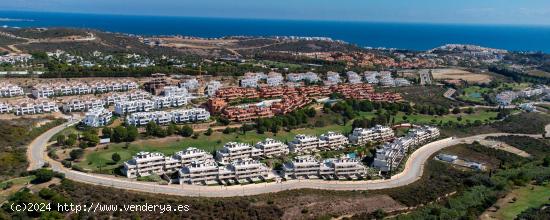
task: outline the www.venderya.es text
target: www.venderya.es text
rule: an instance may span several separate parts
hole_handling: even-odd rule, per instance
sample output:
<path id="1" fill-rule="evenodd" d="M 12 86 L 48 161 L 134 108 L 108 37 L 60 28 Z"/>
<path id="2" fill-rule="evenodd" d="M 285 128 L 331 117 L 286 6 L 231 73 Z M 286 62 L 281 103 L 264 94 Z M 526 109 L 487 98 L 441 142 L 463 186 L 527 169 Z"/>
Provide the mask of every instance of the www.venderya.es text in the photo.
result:
<path id="1" fill-rule="evenodd" d="M 183 205 L 179 204 L 175 205 L 167 204 L 150 204 L 146 203 L 142 204 L 130 204 L 118 205 L 97 203 L 85 204 L 61 203 L 12 203 L 10 206 L 11 210 L 15 212 L 47 212 L 51 211 L 66 212 L 72 212 L 76 213 L 83 212 L 154 212 L 158 213 L 175 212 L 187 212 L 191 209 L 189 205 Z"/>

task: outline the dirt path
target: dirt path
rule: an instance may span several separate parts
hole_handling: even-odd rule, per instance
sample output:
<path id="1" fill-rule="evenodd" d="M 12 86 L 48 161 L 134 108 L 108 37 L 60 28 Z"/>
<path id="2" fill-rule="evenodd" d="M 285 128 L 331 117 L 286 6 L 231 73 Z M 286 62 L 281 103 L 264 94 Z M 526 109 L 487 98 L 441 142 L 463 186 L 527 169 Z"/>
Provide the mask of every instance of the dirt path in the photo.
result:
<path id="1" fill-rule="evenodd" d="M 503 142 L 492 140 L 481 140 L 480 143 L 481 144 L 488 147 L 496 149 L 501 150 L 518 155 L 519 156 L 526 158 L 531 156 L 530 154 L 524 151 L 512 146 L 507 144 Z"/>

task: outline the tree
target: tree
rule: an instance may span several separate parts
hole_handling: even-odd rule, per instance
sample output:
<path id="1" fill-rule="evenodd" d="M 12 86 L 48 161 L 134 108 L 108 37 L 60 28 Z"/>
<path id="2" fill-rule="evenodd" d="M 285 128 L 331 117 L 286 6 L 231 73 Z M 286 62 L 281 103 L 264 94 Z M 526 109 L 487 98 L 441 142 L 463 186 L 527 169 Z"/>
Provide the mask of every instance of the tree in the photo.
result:
<path id="1" fill-rule="evenodd" d="M 57 136 L 56 140 L 58 145 L 63 146 L 61 145 L 65 145 L 66 138 L 65 135 L 60 134 L 60 135 Z"/>
<path id="2" fill-rule="evenodd" d="M 453 114 L 459 114 L 461 111 L 459 107 L 455 107 L 452 111 Z"/>
<path id="3" fill-rule="evenodd" d="M 466 113 L 469 114 L 473 114 L 474 113 L 474 109 L 471 107 L 470 107 L 466 109 Z"/>
<path id="4" fill-rule="evenodd" d="M 128 126 L 126 133 L 126 136 L 125 141 L 130 142 L 135 141 L 139 135 L 139 133 L 137 127 L 133 126 Z"/>
<path id="5" fill-rule="evenodd" d="M 208 128 L 206 132 L 205 133 L 206 136 L 209 136 L 213 134 L 213 129 L 212 128 Z"/>
<path id="6" fill-rule="evenodd" d="M 172 123 L 171 124 L 170 123 L 166 129 L 166 135 L 169 136 L 170 136 L 176 133 L 177 131 L 178 130 L 176 125 Z"/>
<path id="7" fill-rule="evenodd" d="M 114 142 L 120 142 L 125 141 L 128 137 L 128 131 L 125 127 L 121 126 L 117 126 L 114 130 L 113 132 L 113 136 L 112 138 Z"/>
<path id="8" fill-rule="evenodd" d="M 72 150 L 69 154 L 69 155 L 72 160 L 76 160 L 81 158 L 83 156 L 84 152 L 84 150 L 82 149 L 76 149 Z"/>
<path id="9" fill-rule="evenodd" d="M 43 168 L 36 171 L 35 176 L 36 178 L 33 180 L 37 183 L 42 183 L 50 181 L 54 176 L 54 172 L 52 170 Z"/>
<path id="10" fill-rule="evenodd" d="M 189 137 L 193 135 L 194 131 L 190 126 L 186 125 L 182 127 L 180 134 L 185 137 Z"/>
<path id="11" fill-rule="evenodd" d="M 117 153 L 113 153 L 111 158 L 113 158 L 111 159 L 115 162 L 119 162 L 121 160 L 121 156 Z"/>
<path id="12" fill-rule="evenodd" d="M 105 138 L 111 138 L 113 134 L 113 130 L 109 127 L 104 127 L 102 130 L 102 136 Z"/>
<path id="13" fill-rule="evenodd" d="M 541 164 L 545 167 L 549 167 L 550 165 L 550 156 L 549 158 L 548 156 L 543 159 L 543 164 Z"/>

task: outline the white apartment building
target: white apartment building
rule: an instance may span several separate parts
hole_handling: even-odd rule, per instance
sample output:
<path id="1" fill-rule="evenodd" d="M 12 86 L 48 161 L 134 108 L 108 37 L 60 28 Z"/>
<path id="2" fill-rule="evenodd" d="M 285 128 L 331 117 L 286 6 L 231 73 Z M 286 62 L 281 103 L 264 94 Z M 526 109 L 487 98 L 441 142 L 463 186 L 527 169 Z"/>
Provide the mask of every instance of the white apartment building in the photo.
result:
<path id="1" fill-rule="evenodd" d="M 334 178 L 337 179 L 356 179 L 365 177 L 367 174 L 367 168 L 362 164 L 360 160 L 354 158 L 342 157 L 344 158 L 328 159 L 324 160 L 321 165 L 319 171 L 319 176 L 323 178 L 330 179 Z"/>
<path id="2" fill-rule="evenodd" d="M 210 113 L 204 109 L 200 108 L 194 108 L 192 109 L 186 109 L 176 110 L 169 112 L 164 111 L 146 112 L 137 112 L 130 114 L 126 117 L 126 122 L 131 125 L 138 126 L 143 126 L 152 121 L 159 125 L 163 125 L 172 122 L 177 124 L 182 123 L 190 122 L 205 121 L 209 119 Z"/>
<path id="3" fill-rule="evenodd" d="M 252 158 L 258 158 L 262 156 L 262 150 L 255 148 L 248 144 L 242 143 L 232 142 L 228 142 L 230 143 L 226 143 L 222 149 L 216 151 L 216 160 L 223 164 L 227 164 L 234 161 L 241 159 Z"/>
<path id="4" fill-rule="evenodd" d="M 218 81 L 209 81 L 206 87 L 206 94 L 210 97 L 216 96 L 215 95 L 217 90 L 221 88 L 222 86 L 220 82 Z"/>
<path id="5" fill-rule="evenodd" d="M 282 75 L 282 74 L 275 72 L 270 72 L 267 77 L 266 81 L 268 86 L 272 87 L 281 86 L 283 83 L 284 79 Z"/>
<path id="6" fill-rule="evenodd" d="M 240 159 L 221 167 L 217 166 L 214 162 L 210 161 L 204 163 L 194 162 L 188 166 L 183 167 L 178 173 L 180 184 L 199 184 L 226 183 L 246 181 L 263 180 L 268 179 L 269 168 L 264 164 L 256 160 L 254 160 L 250 159 Z"/>
<path id="7" fill-rule="evenodd" d="M 348 138 L 342 134 L 341 133 L 333 132 L 327 132 L 326 134 L 322 134 L 319 139 L 321 140 L 319 141 L 325 142 L 324 144 L 327 149 L 335 150 L 340 149 L 342 149 L 349 144 Z"/>
<path id="8" fill-rule="evenodd" d="M 189 184 L 204 184 L 204 185 L 213 183 L 217 182 L 220 168 L 216 164 L 216 163 L 212 161 L 202 162 L 193 162 L 189 165 L 185 166 L 179 170 L 178 174 L 179 178 L 179 183 L 182 184 L 186 183 Z"/>
<path id="9" fill-rule="evenodd" d="M 382 86 L 391 87 L 395 86 L 395 82 L 392 76 L 390 75 L 381 75 L 380 79 L 379 80 L 380 85 Z"/>
<path id="10" fill-rule="evenodd" d="M 190 147 L 183 151 L 176 152 L 173 157 L 174 158 L 180 161 L 181 166 L 188 166 L 192 164 L 193 162 L 200 163 L 205 163 L 209 162 L 214 161 L 213 155 L 203 150 L 192 147 Z"/>
<path id="11" fill-rule="evenodd" d="M 240 79 L 240 85 L 241 87 L 250 88 L 254 88 L 258 87 L 258 79 L 255 77 L 245 77 Z"/>
<path id="12" fill-rule="evenodd" d="M 2 102 L 0 102 L 0 114 L 10 113 L 12 110 L 12 108 L 10 104 Z"/>
<path id="13" fill-rule="evenodd" d="M 12 106 L 13 112 L 17 115 L 26 115 L 37 114 L 48 113 L 56 112 L 60 111 L 56 103 L 47 99 L 34 100 L 24 99 L 26 100 L 21 100 Z"/>
<path id="14" fill-rule="evenodd" d="M 378 78 L 379 74 L 378 72 L 372 71 L 367 71 L 365 72 L 364 73 L 364 79 L 367 83 L 372 84 L 378 84 L 379 82 Z"/>
<path id="15" fill-rule="evenodd" d="M 158 110 L 167 108 L 178 107 L 183 106 L 188 104 L 188 96 L 176 95 L 173 95 L 169 96 L 154 96 L 152 100 L 154 104 L 154 109 Z"/>
<path id="16" fill-rule="evenodd" d="M 103 100 L 94 98 L 88 99 L 83 100 L 79 98 L 75 98 L 67 101 L 63 103 L 62 108 L 63 112 L 78 112 L 87 111 L 91 109 L 101 108 L 101 107 L 105 106 L 105 102 Z"/>
<path id="17" fill-rule="evenodd" d="M 51 97 L 55 95 L 54 89 L 48 86 L 44 85 L 36 85 L 38 86 L 33 86 L 31 93 L 32 93 L 33 97 L 38 98 L 44 98 Z"/>
<path id="18" fill-rule="evenodd" d="M 233 174 L 233 178 L 239 182 L 245 180 L 251 181 L 260 180 L 264 180 L 268 178 L 269 168 L 264 164 L 257 160 L 254 160 L 250 158 L 240 159 L 232 162 L 226 166 L 226 170 L 229 170 Z M 221 181 L 228 180 L 231 178 L 227 178 L 221 175 L 217 176 Z"/>
<path id="19" fill-rule="evenodd" d="M 168 157 L 166 157 L 161 153 L 140 152 L 130 160 L 124 163 L 124 167 L 122 170 L 123 174 L 130 178 L 134 178 L 138 177 L 147 176 L 154 174 L 160 175 L 166 172 L 165 168 L 167 160 L 172 160 Z"/>
<path id="20" fill-rule="evenodd" d="M 22 88 L 19 86 L 8 83 L 0 83 L 0 97 L 10 97 L 21 96 L 25 95 L 25 94 Z"/>
<path id="21" fill-rule="evenodd" d="M 285 177 L 296 178 L 307 178 L 319 175 L 320 166 L 319 161 L 309 154 L 304 156 L 299 156 L 295 157 L 292 161 L 283 165 L 283 171 Z"/>
<path id="22" fill-rule="evenodd" d="M 180 87 L 181 87 L 187 90 L 196 90 L 200 85 L 200 84 L 196 78 L 191 78 L 193 79 L 188 79 L 181 83 L 180 82 Z"/>
<path id="23" fill-rule="evenodd" d="M 394 138 L 394 134 L 393 130 L 389 127 L 382 126 L 380 125 L 376 125 L 375 127 L 367 129 L 363 128 L 355 128 L 352 133 L 352 134 L 349 135 L 349 140 L 352 144 L 357 145 L 363 145 L 368 143 L 369 142 L 382 142 L 387 141 Z"/>
<path id="24" fill-rule="evenodd" d="M 129 113 L 140 112 L 148 112 L 153 110 L 154 108 L 154 102 L 149 100 L 137 100 L 135 101 L 123 101 L 115 103 L 115 113 L 118 115 L 124 115 Z"/>
<path id="25" fill-rule="evenodd" d="M 341 78 L 339 73 L 335 72 L 333 72 L 329 71 L 328 73 L 327 71 L 327 80 L 323 83 L 326 85 L 336 85 L 342 82 Z"/>
<path id="26" fill-rule="evenodd" d="M 289 146 L 290 152 L 299 154 L 306 153 L 318 152 L 320 149 L 324 149 L 327 145 L 326 141 L 320 140 L 318 137 L 300 134 L 296 135 L 294 140 L 288 144 Z"/>
<path id="27" fill-rule="evenodd" d="M 303 74 L 299 73 L 290 73 L 288 74 L 287 75 L 287 80 L 291 82 L 298 82 L 303 80 L 304 78 Z"/>
<path id="28" fill-rule="evenodd" d="M 97 107 L 99 108 L 93 108 L 88 111 L 85 115 L 83 122 L 86 125 L 92 127 L 100 127 L 105 126 L 109 123 L 112 118 L 112 112 L 102 107 Z"/>
<path id="29" fill-rule="evenodd" d="M 135 101 L 139 100 L 150 99 L 151 98 L 151 94 L 140 90 L 140 91 L 131 92 L 125 93 L 114 93 L 106 94 L 103 98 L 106 104 L 110 105 L 114 104 L 118 102 L 129 101 Z"/>
<path id="30" fill-rule="evenodd" d="M 270 138 L 268 138 L 263 141 L 259 142 L 255 145 L 256 148 L 261 150 L 262 152 L 262 156 L 265 157 L 270 158 L 276 156 L 285 155 L 289 153 L 289 149 L 287 145 L 280 141 L 275 140 Z"/>
<path id="31" fill-rule="evenodd" d="M 320 81 L 320 79 L 316 73 L 312 72 L 308 72 L 303 74 L 303 78 L 304 80 L 309 82 L 311 83 L 315 83 L 319 81 Z"/>
<path id="32" fill-rule="evenodd" d="M 146 125 L 150 122 L 153 122 L 159 125 L 164 125 L 170 123 L 172 118 L 170 113 L 161 111 L 156 111 L 158 112 L 138 112 L 129 114 L 126 118 L 126 122 L 131 125 L 138 126 L 142 126 Z"/>
<path id="33" fill-rule="evenodd" d="M 410 86 L 411 84 L 411 82 L 403 78 L 395 78 L 394 81 L 394 85 L 398 87 L 405 86 Z"/>
<path id="34" fill-rule="evenodd" d="M 206 109 L 202 108 L 192 108 L 190 109 L 185 109 L 175 110 L 171 112 L 172 116 L 172 121 L 175 123 L 181 123 L 192 122 L 205 121 L 209 120 L 210 116 L 210 114 Z"/>
<path id="35" fill-rule="evenodd" d="M 380 171 L 385 172 L 392 170 L 397 168 L 409 151 L 409 149 L 412 149 L 438 137 L 440 134 L 439 129 L 432 127 L 424 126 L 426 127 L 416 128 L 411 130 L 407 135 L 407 136 L 395 139 L 393 142 L 384 144 L 381 149 L 377 149 L 376 157 L 373 162 L 372 166 L 379 169 Z"/>
<path id="36" fill-rule="evenodd" d="M 357 73 L 352 71 L 349 71 L 345 74 L 347 75 L 347 79 L 350 84 L 357 84 L 362 83 L 362 79 L 361 78 Z"/>
<path id="37" fill-rule="evenodd" d="M 189 96 L 188 91 L 186 88 L 182 88 L 175 86 L 167 86 L 163 88 L 165 89 L 164 90 L 163 95 L 166 96 L 170 97 L 171 96 Z"/>

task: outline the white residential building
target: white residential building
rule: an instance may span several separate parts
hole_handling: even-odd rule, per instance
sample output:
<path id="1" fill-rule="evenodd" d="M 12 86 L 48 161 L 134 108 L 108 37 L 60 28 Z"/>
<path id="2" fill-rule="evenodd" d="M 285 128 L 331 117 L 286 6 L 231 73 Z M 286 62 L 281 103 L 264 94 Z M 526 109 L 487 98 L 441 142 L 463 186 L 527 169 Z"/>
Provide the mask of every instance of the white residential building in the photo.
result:
<path id="1" fill-rule="evenodd" d="M 216 151 L 216 158 L 220 163 L 225 164 L 241 159 L 252 158 L 258 158 L 262 156 L 262 150 L 255 148 L 248 144 L 242 143 L 230 142 L 226 143 L 222 149 Z"/>
<path id="2" fill-rule="evenodd" d="M 13 112 L 17 115 L 28 115 L 35 114 L 50 113 L 56 112 L 60 111 L 56 103 L 47 99 L 32 100 L 28 99 L 23 99 L 25 100 L 20 100 L 15 104 L 12 106 Z"/>
<path id="3" fill-rule="evenodd" d="M 181 165 L 184 166 L 188 166 L 192 164 L 193 162 L 200 163 L 205 163 L 209 162 L 214 161 L 213 155 L 203 150 L 192 147 L 190 147 L 183 151 L 176 152 L 173 157 L 178 160 L 179 160 Z"/>
<path id="4" fill-rule="evenodd" d="M 25 94 L 23 90 L 20 86 L 11 84 L 9 83 L 0 83 L 0 97 L 10 97 L 21 96 L 25 95 Z"/>
<path id="5" fill-rule="evenodd" d="M 336 85 L 342 82 L 340 76 L 340 74 L 336 72 L 327 72 L 327 80 L 323 83 L 326 85 Z"/>
<path id="6" fill-rule="evenodd" d="M 405 157 L 410 150 L 438 137 L 440 134 L 439 129 L 432 127 L 424 126 L 426 127 L 416 128 L 411 130 L 407 135 L 407 136 L 395 139 L 393 142 L 384 144 L 383 147 L 377 150 L 376 156 L 373 162 L 373 167 L 377 168 L 384 173 L 393 169 L 397 169 L 399 165 Z"/>
<path id="7" fill-rule="evenodd" d="M 364 73 L 364 78 L 367 83 L 372 84 L 378 84 L 379 82 L 378 78 L 379 74 L 378 72 L 372 71 L 367 71 L 365 72 Z"/>
<path id="8" fill-rule="evenodd" d="M 188 96 L 176 95 L 172 95 L 170 96 L 154 96 L 152 100 L 154 104 L 154 109 L 159 110 L 167 108 L 180 107 L 188 104 Z"/>
<path id="9" fill-rule="evenodd" d="M 321 165 L 319 169 L 319 176 L 323 178 L 330 179 L 334 178 L 337 179 L 356 179 L 365 177 L 367 174 L 367 168 L 362 164 L 360 160 L 354 158 L 342 157 L 344 158 L 328 159 L 324 160 Z"/>
<path id="10" fill-rule="evenodd" d="M 211 161 L 205 162 L 193 162 L 189 165 L 185 166 L 179 170 L 178 174 L 179 178 L 179 183 L 182 184 L 186 183 L 189 184 L 207 184 L 214 183 L 218 181 L 218 176 L 220 168 L 216 164 L 215 162 Z"/>
<path id="11" fill-rule="evenodd" d="M 205 121 L 209 120 L 210 116 L 210 114 L 206 109 L 202 108 L 192 108 L 190 109 L 185 109 L 175 110 L 171 112 L 172 117 L 172 121 L 175 123 L 181 123 L 192 122 Z"/>
<path id="12" fill-rule="evenodd" d="M 394 133 L 392 129 L 391 128 L 379 125 L 376 125 L 375 127 L 367 129 L 361 128 L 355 128 L 352 133 L 349 137 L 349 140 L 352 144 L 357 145 L 363 145 L 368 143 L 369 142 L 382 142 L 387 141 L 394 138 Z"/>
<path id="13" fill-rule="evenodd" d="M 258 87 L 258 79 L 255 77 L 245 77 L 240 79 L 240 85 L 241 87 L 250 88 L 254 88 Z"/>
<path id="14" fill-rule="evenodd" d="M 12 110 L 12 106 L 10 104 L 2 102 L 0 102 L 0 114 L 10 113 Z"/>
<path id="15" fill-rule="evenodd" d="M 303 73 L 303 78 L 304 80 L 309 82 L 311 83 L 315 83 L 319 81 L 320 81 L 320 79 L 316 73 L 312 72 L 308 72 L 304 74 Z"/>
<path id="16" fill-rule="evenodd" d="M 348 138 L 342 134 L 341 133 L 333 132 L 327 132 L 326 134 L 322 134 L 319 139 L 321 140 L 319 141 L 325 142 L 324 144 L 327 149 L 331 149 L 334 150 L 338 149 L 342 149 L 347 145 L 349 144 Z"/>
<path id="17" fill-rule="evenodd" d="M 282 74 L 275 72 L 270 72 L 267 77 L 266 81 L 268 86 L 272 87 L 281 86 L 283 83 L 284 79 L 282 75 Z"/>
<path id="18" fill-rule="evenodd" d="M 135 101 L 123 101 L 115 103 L 115 113 L 118 115 L 124 115 L 129 113 L 140 112 L 148 112 L 153 110 L 154 108 L 154 102 L 149 100 L 137 100 Z"/>
<path id="19" fill-rule="evenodd" d="M 303 80 L 304 78 L 303 74 L 299 73 L 290 73 L 288 74 L 287 75 L 287 80 L 291 82 L 298 82 Z"/>
<path id="20" fill-rule="evenodd" d="M 206 87 L 206 94 L 210 97 L 216 96 L 215 95 L 217 90 L 221 88 L 222 86 L 220 82 L 218 81 L 209 81 Z"/>
<path id="21" fill-rule="evenodd" d="M 314 176 L 318 176 L 319 174 L 320 166 L 319 161 L 309 154 L 304 156 L 299 156 L 295 157 L 292 161 L 283 165 L 284 176 L 292 178 L 308 178 Z"/>
<path id="22" fill-rule="evenodd" d="M 95 108 L 91 109 L 86 113 L 84 118 L 83 121 L 84 124 L 91 127 L 100 127 L 105 126 L 109 123 L 112 118 L 112 112 L 102 107 L 98 107 L 100 108 Z"/>
<path id="23" fill-rule="evenodd" d="M 226 166 L 226 170 L 231 171 L 233 178 L 239 182 L 245 180 L 251 181 L 260 180 L 264 180 L 268 178 L 269 168 L 264 164 L 257 160 L 254 160 L 250 158 L 240 159 L 232 162 Z M 224 178 L 221 174 L 217 177 L 222 181 L 226 179 L 232 179 L 230 178 Z"/>
<path id="24" fill-rule="evenodd" d="M 409 86 L 411 85 L 411 82 L 403 78 L 395 78 L 394 80 L 394 84 L 396 87 Z"/>
<path id="25" fill-rule="evenodd" d="M 171 114 L 167 112 L 159 111 L 155 112 L 139 112 L 133 113 L 127 116 L 126 118 L 126 122 L 131 125 L 138 126 L 142 126 L 146 125 L 150 122 L 153 122 L 159 125 L 162 125 L 167 124 L 171 122 Z"/>
<path id="26" fill-rule="evenodd" d="M 320 140 L 318 137 L 300 134 L 296 135 L 294 140 L 288 144 L 289 146 L 290 152 L 295 153 L 299 153 L 297 154 L 316 152 L 320 150 L 320 149 L 324 149 L 327 145 L 326 141 Z"/>
<path id="27" fill-rule="evenodd" d="M 140 177 L 144 176 L 148 176 L 152 174 L 160 175 L 166 172 L 165 167 L 167 159 L 169 160 L 171 158 L 163 156 L 165 155 L 161 153 L 140 152 L 130 160 L 124 163 L 124 167 L 122 170 L 123 174 L 130 178 Z"/>
<path id="28" fill-rule="evenodd" d="M 38 86 L 33 86 L 31 93 L 32 93 L 33 97 L 38 98 L 44 98 L 51 97 L 55 95 L 54 89 L 48 86 L 44 85 L 36 85 Z"/>
<path id="29" fill-rule="evenodd" d="M 270 138 L 268 138 L 263 141 L 259 142 L 255 145 L 256 148 L 261 150 L 262 152 L 262 156 L 268 158 L 276 156 L 285 155 L 289 153 L 289 149 L 287 145 L 280 141 L 275 140 Z"/>
<path id="30" fill-rule="evenodd" d="M 357 84 L 362 83 L 362 79 L 361 78 L 357 73 L 352 71 L 349 71 L 346 73 L 348 81 L 351 84 Z"/>
<path id="31" fill-rule="evenodd" d="M 180 83 L 180 87 L 181 87 L 187 90 L 196 90 L 200 85 L 200 84 L 196 78 L 191 78 L 193 79 L 188 79 L 186 80 L 182 83 Z"/>
<path id="32" fill-rule="evenodd" d="M 164 86 L 164 91 L 163 95 L 166 96 L 189 96 L 188 91 L 186 88 L 182 88 L 175 86 L 166 86 L 165 88 Z"/>
<path id="33" fill-rule="evenodd" d="M 87 111 L 91 109 L 100 108 L 104 106 L 105 106 L 105 102 L 103 100 L 94 98 L 82 100 L 81 98 L 75 98 L 67 101 L 63 103 L 62 108 L 63 112 L 78 112 Z"/>

